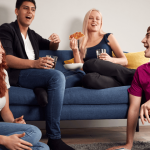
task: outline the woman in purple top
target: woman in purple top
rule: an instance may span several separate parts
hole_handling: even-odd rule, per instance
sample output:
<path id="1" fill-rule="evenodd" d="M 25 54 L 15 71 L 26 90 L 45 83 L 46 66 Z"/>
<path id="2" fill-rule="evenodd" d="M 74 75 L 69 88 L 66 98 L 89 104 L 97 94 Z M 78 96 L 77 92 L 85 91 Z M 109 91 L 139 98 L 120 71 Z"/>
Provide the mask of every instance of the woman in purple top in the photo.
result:
<path id="1" fill-rule="evenodd" d="M 149 113 L 150 107 L 150 62 L 149 62 L 137 68 L 136 72 L 135 72 L 131 86 L 128 90 L 129 94 L 130 104 L 128 112 L 127 127 L 127 138 L 126 145 L 122 146 L 113 147 L 108 149 L 109 150 L 113 150 L 121 148 L 127 149 L 131 149 L 133 145 L 133 140 L 136 126 L 139 114 L 139 110 L 140 108 L 140 116 L 143 126 L 144 124 L 144 122 L 147 121 L 150 123 Z M 146 57 L 150 58 L 150 27 L 148 27 L 146 36 L 145 37 L 142 41 L 143 44 L 146 49 L 145 52 L 145 57 Z M 146 101 L 143 105 L 142 103 L 141 110 L 140 107 L 142 96 L 142 92 L 144 92 L 146 99 Z M 144 114 L 145 116 L 147 118 L 144 118 Z"/>

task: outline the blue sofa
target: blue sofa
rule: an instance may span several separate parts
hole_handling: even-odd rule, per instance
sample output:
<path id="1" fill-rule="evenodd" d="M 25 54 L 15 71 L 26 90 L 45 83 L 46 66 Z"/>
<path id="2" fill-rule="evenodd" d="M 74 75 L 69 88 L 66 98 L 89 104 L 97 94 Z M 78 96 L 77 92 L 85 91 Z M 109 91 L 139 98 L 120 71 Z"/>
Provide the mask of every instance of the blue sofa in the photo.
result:
<path id="1" fill-rule="evenodd" d="M 63 65 L 65 60 L 72 59 L 73 55 L 71 50 L 54 51 L 46 50 L 41 50 L 39 54 L 41 58 L 49 54 L 58 56 L 58 60 L 56 65 L 56 69 L 59 70 L 64 73 L 65 76 L 67 81 L 65 93 L 63 107 L 61 115 L 61 120 L 85 120 L 108 119 L 127 119 L 128 105 L 129 107 L 128 94 L 127 90 L 130 86 L 126 86 L 110 88 L 98 90 L 92 89 L 87 89 L 82 87 L 81 84 L 81 79 L 84 74 L 84 72 L 79 70 L 73 71 L 66 70 Z M 14 87 L 12 85 L 9 91 L 10 104 L 10 108 L 13 113 L 15 118 L 24 115 L 25 120 L 28 121 L 41 121 L 45 120 L 44 114 L 45 112 L 44 108 L 40 107 L 37 102 L 35 95 L 32 89 L 28 89 L 20 87 Z M 72 80 L 72 76 L 74 76 L 74 82 L 70 81 Z"/>

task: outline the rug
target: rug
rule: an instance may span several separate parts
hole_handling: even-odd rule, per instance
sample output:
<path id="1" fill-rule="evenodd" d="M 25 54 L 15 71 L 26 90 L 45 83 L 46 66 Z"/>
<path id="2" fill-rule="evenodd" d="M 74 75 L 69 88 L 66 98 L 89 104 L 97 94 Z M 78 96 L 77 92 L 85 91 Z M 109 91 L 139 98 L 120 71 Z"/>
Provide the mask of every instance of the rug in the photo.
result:
<path id="1" fill-rule="evenodd" d="M 117 142 L 119 143 L 99 143 L 87 144 L 71 145 L 70 146 L 74 148 L 76 150 L 106 150 L 108 148 L 115 146 L 125 145 L 125 143 Z M 134 142 L 132 150 L 150 150 L 150 142 L 141 142 L 138 141 Z"/>

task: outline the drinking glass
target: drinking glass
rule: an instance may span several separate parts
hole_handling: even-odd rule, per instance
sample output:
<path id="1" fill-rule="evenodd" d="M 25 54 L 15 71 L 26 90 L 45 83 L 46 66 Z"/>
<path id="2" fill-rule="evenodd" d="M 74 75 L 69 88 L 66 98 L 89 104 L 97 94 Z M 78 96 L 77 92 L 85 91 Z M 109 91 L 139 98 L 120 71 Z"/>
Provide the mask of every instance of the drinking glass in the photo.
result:
<path id="1" fill-rule="evenodd" d="M 55 69 L 55 68 L 57 61 L 58 57 L 56 56 L 50 55 L 46 55 L 46 57 L 50 57 L 54 59 L 54 63 L 53 61 L 54 65 L 51 69 Z"/>
<path id="2" fill-rule="evenodd" d="M 106 53 L 106 49 L 97 49 L 96 52 L 97 57 L 98 59 L 101 53 Z"/>

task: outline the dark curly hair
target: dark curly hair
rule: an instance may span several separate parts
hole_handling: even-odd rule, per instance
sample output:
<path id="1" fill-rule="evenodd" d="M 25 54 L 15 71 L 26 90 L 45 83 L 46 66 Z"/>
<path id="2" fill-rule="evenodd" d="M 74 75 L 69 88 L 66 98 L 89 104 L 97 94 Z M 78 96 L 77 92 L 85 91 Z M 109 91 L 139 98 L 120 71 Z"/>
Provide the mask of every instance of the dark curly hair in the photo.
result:
<path id="1" fill-rule="evenodd" d="M 36 4 L 35 0 L 17 0 L 16 3 L 16 8 L 19 9 L 23 2 L 25 1 L 32 2 L 35 6 L 35 10 L 36 8 Z"/>

